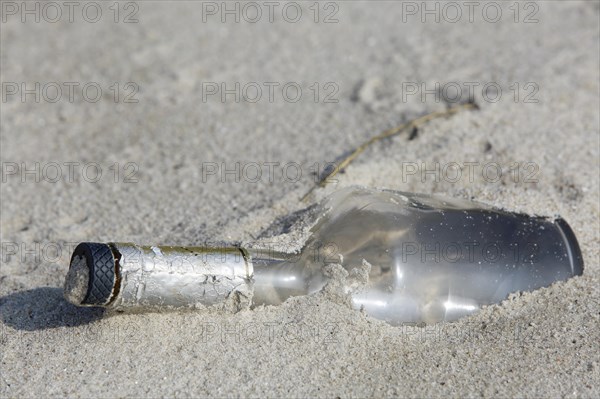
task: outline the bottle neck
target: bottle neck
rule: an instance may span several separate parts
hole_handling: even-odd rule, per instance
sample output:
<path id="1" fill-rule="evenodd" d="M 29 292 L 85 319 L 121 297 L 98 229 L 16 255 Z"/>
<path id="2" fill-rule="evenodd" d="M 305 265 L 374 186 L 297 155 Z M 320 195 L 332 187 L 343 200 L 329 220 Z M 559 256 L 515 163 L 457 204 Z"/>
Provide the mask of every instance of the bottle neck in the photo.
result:
<path id="1" fill-rule="evenodd" d="M 305 295 L 308 293 L 308 285 L 306 279 L 305 263 L 301 254 L 292 254 L 274 251 L 269 249 L 251 249 L 247 250 L 253 266 L 253 302 L 254 306 L 267 305 L 277 305 L 282 303 L 288 298 L 292 296 Z"/>
<path id="2" fill-rule="evenodd" d="M 124 310 L 190 306 L 195 304 L 210 305 L 224 302 L 237 293 L 249 299 L 252 295 L 254 305 L 275 305 L 281 303 L 291 296 L 304 295 L 309 293 L 311 273 L 305 262 L 306 256 L 275 251 L 268 249 L 245 249 L 237 247 L 199 247 L 143 246 L 127 243 L 102 244 L 112 256 L 95 259 L 96 253 L 90 253 L 90 257 L 74 256 L 71 263 L 72 272 L 68 274 L 65 287 L 66 297 L 77 305 L 87 305 L 81 300 L 89 295 L 89 291 L 100 287 L 107 290 L 107 300 L 92 305 Z M 75 273 L 82 270 L 86 273 Z"/>

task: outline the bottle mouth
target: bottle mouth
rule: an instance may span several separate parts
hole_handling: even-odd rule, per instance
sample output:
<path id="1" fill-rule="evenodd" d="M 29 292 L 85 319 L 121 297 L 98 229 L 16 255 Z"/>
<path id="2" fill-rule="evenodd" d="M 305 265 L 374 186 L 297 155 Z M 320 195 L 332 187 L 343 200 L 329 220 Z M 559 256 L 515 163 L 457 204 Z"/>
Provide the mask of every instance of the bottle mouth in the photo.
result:
<path id="1" fill-rule="evenodd" d="M 562 218 L 556 218 L 555 223 L 563 238 L 569 258 L 569 260 L 571 267 L 571 272 L 573 276 L 583 274 L 584 265 L 582 253 L 574 232 L 568 223 Z"/>
<path id="2" fill-rule="evenodd" d="M 117 288 L 117 262 L 118 256 L 116 256 L 112 247 L 109 244 L 84 242 L 79 244 L 75 249 L 72 255 L 69 270 L 65 279 L 64 292 L 64 296 L 67 301 L 78 306 L 102 306 L 108 304 L 114 296 L 115 288 Z"/>

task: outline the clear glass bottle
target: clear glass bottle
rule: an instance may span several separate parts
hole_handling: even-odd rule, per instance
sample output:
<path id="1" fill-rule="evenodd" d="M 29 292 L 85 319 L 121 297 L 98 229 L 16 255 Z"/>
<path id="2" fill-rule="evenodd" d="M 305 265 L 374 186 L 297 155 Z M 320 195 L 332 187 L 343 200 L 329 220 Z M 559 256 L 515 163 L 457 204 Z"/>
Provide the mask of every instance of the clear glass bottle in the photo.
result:
<path id="1" fill-rule="evenodd" d="M 290 297 L 318 292 L 330 280 L 324 268 L 331 263 L 340 264 L 351 276 L 368 272 L 368 281 L 361 285 L 345 280 L 354 307 L 364 309 L 370 316 L 384 320 L 391 324 L 451 321 L 476 311 L 485 305 L 501 302 L 512 292 L 533 290 L 583 273 L 583 261 L 575 236 L 565 221 L 508 212 L 470 201 L 359 187 L 349 187 L 336 192 L 319 204 L 311 234 L 301 253 L 296 255 L 257 249 L 221 248 L 142 247 L 131 244 L 83 244 L 75 250 L 65 288 L 66 298 L 78 305 L 115 307 L 122 310 L 176 308 L 219 303 L 234 295 L 251 298 L 254 305 L 278 305 Z M 102 255 L 105 260 L 101 267 L 95 266 Z"/>

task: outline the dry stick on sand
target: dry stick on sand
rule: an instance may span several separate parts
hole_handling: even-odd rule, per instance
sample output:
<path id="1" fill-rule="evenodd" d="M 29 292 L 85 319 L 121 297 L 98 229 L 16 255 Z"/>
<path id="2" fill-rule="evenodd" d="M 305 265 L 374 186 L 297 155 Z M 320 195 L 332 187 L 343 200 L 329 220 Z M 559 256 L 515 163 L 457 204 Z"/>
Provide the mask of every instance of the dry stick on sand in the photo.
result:
<path id="1" fill-rule="evenodd" d="M 322 177 L 300 200 L 305 201 L 310 194 L 318 187 L 325 187 L 329 179 L 345 169 L 350 163 L 370 146 L 376 142 L 396 135 L 407 130 L 417 128 L 434 119 L 451 116 L 463 110 L 479 108 L 475 103 L 467 103 L 441 111 L 433 112 L 412 120 L 406 123 L 383 132 L 378 135 L 371 138 L 356 148 L 346 157 L 341 161 L 339 165 L 328 174 Z"/>

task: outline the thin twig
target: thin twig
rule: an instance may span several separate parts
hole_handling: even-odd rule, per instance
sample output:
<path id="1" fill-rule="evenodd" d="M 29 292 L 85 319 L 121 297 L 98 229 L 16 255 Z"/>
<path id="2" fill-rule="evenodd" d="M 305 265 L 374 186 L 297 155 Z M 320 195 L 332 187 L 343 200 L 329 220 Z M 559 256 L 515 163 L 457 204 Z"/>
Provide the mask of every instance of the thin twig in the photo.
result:
<path id="1" fill-rule="evenodd" d="M 383 132 L 378 135 L 371 138 L 356 148 L 346 157 L 328 174 L 322 177 L 300 200 L 305 201 L 310 194 L 317 188 L 326 186 L 328 180 L 345 169 L 348 165 L 371 145 L 383 139 L 394 136 L 404 131 L 417 128 L 434 119 L 450 116 L 463 110 L 472 109 L 477 109 L 477 105 L 473 103 L 467 103 L 442 111 L 438 111 L 430 113 L 410 121 L 406 123 Z"/>

